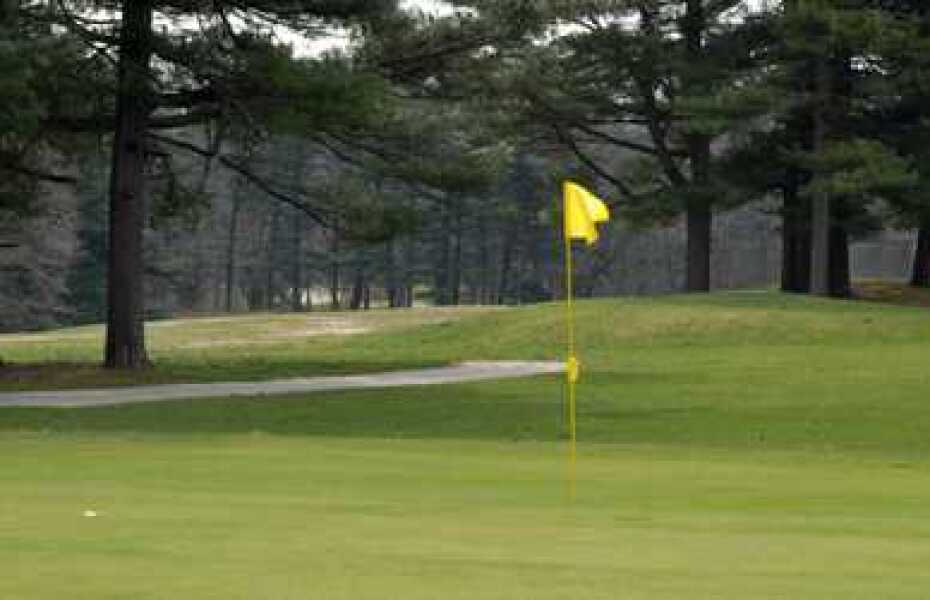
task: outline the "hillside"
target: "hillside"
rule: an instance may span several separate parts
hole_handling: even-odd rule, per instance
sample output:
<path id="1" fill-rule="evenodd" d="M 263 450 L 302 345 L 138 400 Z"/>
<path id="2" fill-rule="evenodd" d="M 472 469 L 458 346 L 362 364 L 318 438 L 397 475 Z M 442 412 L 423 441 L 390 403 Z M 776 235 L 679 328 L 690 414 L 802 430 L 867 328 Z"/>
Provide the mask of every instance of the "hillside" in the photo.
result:
<path id="1" fill-rule="evenodd" d="M 845 449 L 922 455 L 930 449 L 930 404 L 926 400 L 930 374 L 925 363 L 930 349 L 930 316 L 925 310 L 868 303 L 826 301 L 764 293 L 729 293 L 703 296 L 589 300 L 578 305 L 579 335 L 583 361 L 579 430 L 585 441 L 690 444 L 730 447 Z M 149 380 L 191 380 L 246 379 L 325 372 L 377 371 L 474 359 L 557 358 L 563 354 L 563 307 L 552 304 L 505 309 L 404 311 L 332 316 L 270 316 L 154 323 L 151 328 L 157 366 L 143 376 Z M 61 417 L 61 411 L 15 413 L 5 420 L 9 427 L 27 427 L 36 421 L 49 428 L 126 428 L 149 431 L 259 431 L 329 435 L 524 439 L 551 440 L 559 436 L 561 383 L 556 377 L 531 380 L 464 385 L 445 388 L 328 394 L 301 402 L 228 400 L 235 409 L 221 414 L 222 401 L 88 411 Z M 0 338 L 0 352 L 11 359 L 92 360 L 100 331 L 86 328 L 47 334 Z M 76 375 L 4 381 L 6 388 L 101 383 L 98 370 L 87 366 Z M 342 329 L 310 335 L 307 323 L 337 323 Z"/>

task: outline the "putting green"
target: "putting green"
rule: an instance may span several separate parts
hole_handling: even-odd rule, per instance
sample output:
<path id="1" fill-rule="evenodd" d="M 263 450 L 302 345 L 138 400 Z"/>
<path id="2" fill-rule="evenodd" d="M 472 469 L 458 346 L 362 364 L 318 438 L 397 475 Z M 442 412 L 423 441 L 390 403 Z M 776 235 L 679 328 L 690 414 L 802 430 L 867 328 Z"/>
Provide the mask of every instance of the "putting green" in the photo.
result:
<path id="1" fill-rule="evenodd" d="M 732 453 L 599 445 L 582 447 L 575 503 L 565 502 L 564 458 L 559 444 L 485 442 L 292 439 L 258 434 L 204 438 L 47 436 L 40 434 L 0 435 L 0 565 L 0 598 L 69 599 L 149 598 L 504 599 L 586 598 L 717 599 L 926 598 L 930 575 L 930 473 L 926 467 L 874 459 L 818 458 L 796 453 Z"/>

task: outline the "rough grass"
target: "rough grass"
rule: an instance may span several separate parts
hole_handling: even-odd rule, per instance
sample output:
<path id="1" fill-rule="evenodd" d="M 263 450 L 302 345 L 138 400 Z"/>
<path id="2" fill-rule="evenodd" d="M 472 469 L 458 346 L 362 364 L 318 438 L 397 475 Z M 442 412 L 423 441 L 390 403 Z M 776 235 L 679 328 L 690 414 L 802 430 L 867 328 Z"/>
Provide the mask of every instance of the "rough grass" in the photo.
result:
<path id="1" fill-rule="evenodd" d="M 304 375 L 365 372 L 436 365 L 468 359 L 554 359 L 563 355 L 564 315 L 560 304 L 543 304 L 516 309 L 424 309 L 314 315 L 271 315 L 149 323 L 148 328 L 153 367 L 138 373 L 114 373 L 100 369 L 103 328 L 96 326 L 33 334 L 0 335 L 0 355 L 7 363 L 0 368 L 0 390 L 81 387 L 138 383 L 255 380 Z M 721 347 L 803 346 L 814 352 L 821 345 L 922 341 L 930 330 L 926 313 L 878 304 L 798 298 L 765 292 L 742 292 L 700 297 L 630 298 L 579 303 L 579 335 L 584 344 L 586 361 L 598 370 L 606 363 L 635 360 L 637 347 L 659 352 L 694 346 L 703 350 Z M 331 334 L 336 328 L 356 332 Z"/>
<path id="2" fill-rule="evenodd" d="M 767 293 L 733 293 L 702 297 L 601 300 L 579 304 L 585 375 L 580 391 L 580 451 L 575 502 L 566 502 L 564 445 L 559 442 L 561 383 L 556 378 L 247 400 L 214 400 L 86 409 L 0 409 L 0 598 L 374 598 L 891 599 L 926 599 L 930 556 L 930 314 L 924 309 L 790 297 Z M 281 345 L 264 361 L 238 347 L 211 346 L 192 376 L 209 377 L 205 365 L 229 360 L 248 373 L 288 371 L 274 363 L 396 366 L 486 358 L 552 358 L 561 355 L 561 307 L 547 305 L 461 316 L 457 319 Z M 181 365 L 190 351 L 172 343 L 162 346 L 160 361 Z M 70 360 L 90 360 L 75 343 L 59 342 Z M 27 360 L 42 360 L 42 346 L 34 345 Z M 17 353 L 15 344 L 0 342 L 3 356 Z M 227 335 L 236 336 L 237 323 L 226 323 Z M 85 509 L 100 511 L 96 519 L 81 516 Z"/>
<path id="3" fill-rule="evenodd" d="M 257 380 L 314 374 L 344 374 L 437 364 L 441 362 L 424 357 L 392 352 L 390 347 L 399 334 L 416 327 L 448 324 L 464 317 L 502 310 L 490 306 L 359 312 L 296 314 L 257 314 L 154 321 L 146 324 L 149 353 L 154 363 L 152 367 L 138 372 L 115 372 L 101 368 L 104 329 L 98 325 L 35 333 L 0 335 L 0 357 L 6 362 L 0 366 L 0 390 L 66 388 L 123 385 L 150 383 Z M 359 353 L 360 346 L 368 347 L 368 352 Z"/>
<path id="4" fill-rule="evenodd" d="M 854 291 L 857 297 L 865 300 L 900 305 L 930 307 L 930 288 L 919 288 L 908 285 L 878 280 L 857 281 Z"/>

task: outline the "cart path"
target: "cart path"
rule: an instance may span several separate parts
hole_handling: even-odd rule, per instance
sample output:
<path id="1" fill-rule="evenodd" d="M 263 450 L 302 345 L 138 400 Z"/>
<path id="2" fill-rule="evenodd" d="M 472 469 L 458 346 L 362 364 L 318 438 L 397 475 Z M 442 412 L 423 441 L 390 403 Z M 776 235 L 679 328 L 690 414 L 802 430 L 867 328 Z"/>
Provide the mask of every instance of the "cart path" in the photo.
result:
<path id="1" fill-rule="evenodd" d="M 473 361 L 443 367 L 354 375 L 283 379 L 253 382 L 229 382 L 186 384 L 167 384 L 75 390 L 12 392 L 0 393 L 0 407 L 83 407 L 219 397 L 255 397 L 330 391 L 445 384 L 515 378 L 564 372 L 564 363 L 556 361 Z"/>

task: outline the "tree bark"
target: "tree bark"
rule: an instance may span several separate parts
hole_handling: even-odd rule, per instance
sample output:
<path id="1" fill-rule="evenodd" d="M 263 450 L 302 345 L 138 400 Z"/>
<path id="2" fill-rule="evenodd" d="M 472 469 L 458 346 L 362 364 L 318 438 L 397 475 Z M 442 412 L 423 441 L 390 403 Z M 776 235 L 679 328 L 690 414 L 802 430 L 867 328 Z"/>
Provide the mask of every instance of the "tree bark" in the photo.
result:
<path id="1" fill-rule="evenodd" d="M 302 242 L 303 226 L 303 215 L 295 211 L 293 216 L 292 229 L 294 240 L 294 252 L 292 257 L 291 282 L 291 310 L 298 313 L 304 309 L 302 297 L 303 291 L 303 246 Z"/>
<path id="2" fill-rule="evenodd" d="M 911 283 L 915 287 L 930 287 L 930 225 L 925 225 L 918 230 L 917 239 Z"/>
<path id="3" fill-rule="evenodd" d="M 366 286 L 365 269 L 364 265 L 360 263 L 356 271 L 352 292 L 349 305 L 350 310 L 359 310 L 363 305 L 365 298 L 365 288 Z"/>
<path id="4" fill-rule="evenodd" d="M 782 267 L 781 288 L 783 292 L 798 293 L 808 293 L 810 289 L 811 244 L 810 229 L 810 202 L 799 195 L 798 173 L 793 172 L 788 175 L 789 181 L 783 192 L 782 229 Z"/>
<path id="5" fill-rule="evenodd" d="M 810 292 L 815 295 L 825 296 L 830 294 L 830 263 L 831 203 L 828 195 L 820 191 L 812 197 Z M 823 151 L 827 133 L 826 114 L 830 82 L 826 59 L 821 58 L 816 61 L 816 89 L 813 112 L 813 153 Z"/>
<path id="6" fill-rule="evenodd" d="M 687 209 L 687 275 L 686 288 L 688 292 L 706 292 L 710 290 L 710 268 L 712 225 L 712 211 L 709 203 L 702 199 L 695 199 Z"/>
<path id="7" fill-rule="evenodd" d="M 687 233 L 686 288 L 687 292 L 706 292 L 710 290 L 710 271 L 712 228 L 712 209 L 709 191 L 710 181 L 711 140 L 707 135 L 696 133 L 687 135 L 687 144 L 691 170 L 690 194 L 686 210 Z M 692 62 L 697 65 L 706 60 L 703 41 L 706 22 L 703 0 L 688 0 L 684 25 L 684 33 L 687 52 Z M 690 78 L 688 87 L 699 92 L 706 83 L 696 78 Z"/>
<path id="8" fill-rule="evenodd" d="M 275 301 L 275 283 L 274 279 L 276 262 L 276 254 L 277 246 L 280 240 L 279 232 L 280 224 L 280 206 L 276 205 L 273 210 L 270 220 L 269 233 L 266 249 L 265 274 L 265 283 L 263 297 L 264 309 L 273 309 Z"/>
<path id="9" fill-rule="evenodd" d="M 834 223 L 831 227 L 830 234 L 829 285 L 829 295 L 834 297 L 845 298 L 851 296 L 851 286 L 849 266 L 849 249 L 848 234 L 840 219 L 834 214 Z"/>
<path id="10" fill-rule="evenodd" d="M 384 249 L 384 286 L 387 302 L 389 308 L 397 308 L 400 304 L 401 300 L 398 287 L 397 267 L 395 253 L 395 242 L 393 238 L 385 242 Z"/>
<path id="11" fill-rule="evenodd" d="M 226 296 L 225 301 L 226 307 L 226 312 L 232 312 L 234 307 L 233 304 L 234 298 L 236 266 L 236 254 L 238 231 L 239 213 L 241 206 L 241 198 L 238 188 L 233 193 L 233 203 L 230 215 L 230 219 L 228 232 L 226 270 Z"/>
<path id="12" fill-rule="evenodd" d="M 830 199 L 826 196 L 821 194 L 813 199 L 811 226 L 811 256 L 810 279 L 810 292 L 815 295 L 825 296 L 829 294 L 830 288 Z"/>
<path id="13" fill-rule="evenodd" d="M 507 297 L 507 293 L 510 287 L 510 275 L 515 247 L 519 233 L 518 227 L 515 223 L 509 232 L 503 232 L 504 236 L 501 253 L 499 277 L 496 287 L 496 304 L 501 305 L 505 304 Z"/>
<path id="14" fill-rule="evenodd" d="M 412 308 L 414 301 L 414 289 L 413 270 L 416 257 L 415 250 L 414 241 L 412 237 L 408 236 L 405 241 L 404 248 L 404 264 L 402 273 L 403 281 L 403 297 L 401 305 L 408 308 Z"/>
<path id="15" fill-rule="evenodd" d="M 488 219 L 484 207 L 482 207 L 478 216 L 479 254 L 479 275 L 478 290 L 476 296 L 476 303 L 484 305 L 490 303 L 490 282 L 491 278 L 490 267 L 490 256 Z"/>
<path id="16" fill-rule="evenodd" d="M 450 304 L 450 281 L 451 251 L 452 221 L 448 206 L 443 211 L 441 222 L 441 230 L 438 236 L 439 247 L 436 252 L 434 278 L 434 287 L 435 303 L 441 306 Z"/>
<path id="17" fill-rule="evenodd" d="M 449 279 L 449 303 L 454 306 L 460 305 L 462 270 L 462 217 L 461 210 L 457 208 L 454 220 L 454 241 L 452 249 Z"/>
<path id="18" fill-rule="evenodd" d="M 330 284 L 331 306 L 332 310 L 338 310 L 340 307 L 340 271 L 338 254 L 339 252 L 339 241 L 338 236 L 335 231 L 332 233 L 331 246 L 331 256 L 332 254 L 330 273 Z"/>
<path id="19" fill-rule="evenodd" d="M 191 232 L 194 236 L 192 252 L 193 254 L 192 261 L 191 276 L 189 280 L 189 286 L 186 286 L 187 298 L 180 298 L 181 306 L 185 311 L 194 312 L 203 310 L 207 304 L 206 299 L 211 276 L 211 269 L 206 257 L 204 247 L 208 233 L 197 224 Z"/>
<path id="20" fill-rule="evenodd" d="M 138 369 L 148 363 L 144 335 L 144 276 L 143 237 L 146 214 L 146 136 L 151 105 L 151 92 L 149 82 L 149 65 L 151 54 L 152 5 L 150 0 L 140 0 L 124 4 L 119 48 L 115 130 L 113 142 L 110 193 L 106 345 L 105 350 L 105 366 L 109 368 Z"/>
<path id="21" fill-rule="evenodd" d="M 810 181 L 811 173 L 807 170 L 794 166 L 788 166 L 785 173 L 785 186 L 783 190 L 782 225 L 782 264 L 781 291 L 793 293 L 809 293 L 811 289 L 811 243 L 812 204 L 809 196 L 801 193 L 802 187 Z M 795 151 L 801 150 L 810 154 L 814 148 L 814 111 L 808 106 L 801 106 L 792 112 L 787 124 L 788 138 Z M 813 78 L 817 76 L 814 68 L 799 68 L 791 71 L 792 93 L 801 97 L 810 95 L 814 86 Z M 798 9 L 797 0 L 785 0 L 783 4 L 785 13 L 790 15 Z"/>

